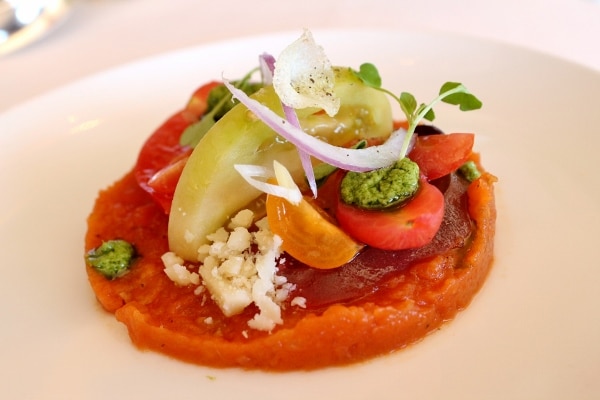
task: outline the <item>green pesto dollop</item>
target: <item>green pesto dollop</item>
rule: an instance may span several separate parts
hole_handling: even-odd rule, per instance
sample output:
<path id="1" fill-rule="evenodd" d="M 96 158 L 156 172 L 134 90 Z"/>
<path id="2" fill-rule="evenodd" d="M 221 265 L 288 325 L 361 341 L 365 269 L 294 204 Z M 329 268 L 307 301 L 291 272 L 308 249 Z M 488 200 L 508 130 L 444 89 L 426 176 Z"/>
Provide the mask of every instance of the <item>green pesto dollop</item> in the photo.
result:
<path id="1" fill-rule="evenodd" d="M 460 167 L 459 168 L 459 172 L 470 182 L 471 182 L 477 179 L 481 176 L 481 174 L 476 164 L 471 160 L 470 160 L 466 162 Z"/>
<path id="2" fill-rule="evenodd" d="M 86 257 L 89 264 L 103 275 L 109 279 L 114 279 L 122 276 L 128 272 L 136 253 L 134 247 L 126 241 L 122 240 L 110 240 L 103 243 L 98 247 L 89 251 Z"/>
<path id="3" fill-rule="evenodd" d="M 419 185 L 419 169 L 418 165 L 409 159 L 405 157 L 388 167 L 367 172 L 348 172 L 342 181 L 341 186 L 341 195 L 342 199 L 345 203 L 368 209 L 381 209 L 397 205 L 411 198 L 417 192 Z"/>

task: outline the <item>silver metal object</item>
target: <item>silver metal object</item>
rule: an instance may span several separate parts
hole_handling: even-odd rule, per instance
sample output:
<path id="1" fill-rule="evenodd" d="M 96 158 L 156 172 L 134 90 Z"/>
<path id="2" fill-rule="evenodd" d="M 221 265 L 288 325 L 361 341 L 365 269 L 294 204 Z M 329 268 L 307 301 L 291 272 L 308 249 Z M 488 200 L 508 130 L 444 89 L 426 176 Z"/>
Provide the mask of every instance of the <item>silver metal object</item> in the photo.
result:
<path id="1" fill-rule="evenodd" d="M 0 56 L 16 50 L 40 38 L 50 30 L 63 21 L 69 10 L 69 0 L 0 0 Z"/>

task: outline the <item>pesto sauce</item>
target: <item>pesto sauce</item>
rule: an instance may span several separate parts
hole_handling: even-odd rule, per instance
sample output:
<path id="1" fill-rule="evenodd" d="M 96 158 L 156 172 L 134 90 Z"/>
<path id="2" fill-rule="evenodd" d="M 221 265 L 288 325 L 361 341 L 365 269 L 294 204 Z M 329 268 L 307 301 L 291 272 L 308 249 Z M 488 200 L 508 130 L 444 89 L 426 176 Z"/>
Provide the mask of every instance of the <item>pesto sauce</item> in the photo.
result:
<path id="1" fill-rule="evenodd" d="M 89 264 L 99 272 L 109 279 L 114 279 L 122 276 L 129 271 L 131 265 L 136 254 L 135 249 L 131 244 L 123 240 L 110 240 L 103 243 L 98 247 L 89 251 L 86 257 Z"/>
<path id="2" fill-rule="evenodd" d="M 341 195 L 342 199 L 345 203 L 368 209 L 381 209 L 394 206 L 402 203 L 409 199 L 417 192 L 419 185 L 419 169 L 418 165 L 409 159 L 405 157 L 388 167 L 367 172 L 348 172 L 342 181 L 341 186 Z"/>
<path id="3" fill-rule="evenodd" d="M 459 168 L 459 172 L 470 182 L 471 182 L 477 179 L 481 176 L 481 174 L 476 164 L 471 160 L 470 160 L 466 162 L 460 167 Z"/>

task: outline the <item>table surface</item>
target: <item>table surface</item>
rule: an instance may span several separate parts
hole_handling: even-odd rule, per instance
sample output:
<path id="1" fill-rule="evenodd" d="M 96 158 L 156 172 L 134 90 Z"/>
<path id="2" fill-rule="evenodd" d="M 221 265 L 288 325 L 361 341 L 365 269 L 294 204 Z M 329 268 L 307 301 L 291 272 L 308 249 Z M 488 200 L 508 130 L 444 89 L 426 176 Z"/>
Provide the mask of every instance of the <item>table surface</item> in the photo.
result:
<path id="1" fill-rule="evenodd" d="M 265 33 L 308 29 L 351 28 L 391 28 L 410 31 L 446 32 L 503 42 L 550 54 L 600 71 L 600 0 L 457 0 L 450 2 L 443 0 L 370 0 L 368 9 L 358 0 L 304 0 L 300 3 L 283 2 L 278 0 L 260 0 L 248 7 L 246 1 L 230 0 L 225 7 L 197 0 L 73 0 L 68 17 L 45 37 L 29 46 L 0 58 L 0 113 L 53 89 L 103 70 L 146 57 L 215 41 Z"/>

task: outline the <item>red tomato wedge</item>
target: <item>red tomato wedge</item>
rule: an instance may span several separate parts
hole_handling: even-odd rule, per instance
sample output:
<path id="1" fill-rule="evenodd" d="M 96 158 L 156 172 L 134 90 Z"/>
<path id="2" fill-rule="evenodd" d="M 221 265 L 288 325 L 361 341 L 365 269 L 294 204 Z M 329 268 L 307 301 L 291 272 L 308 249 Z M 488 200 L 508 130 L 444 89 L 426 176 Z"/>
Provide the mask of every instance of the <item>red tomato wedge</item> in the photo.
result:
<path id="1" fill-rule="evenodd" d="M 422 175 L 429 180 L 434 180 L 455 171 L 468 160 L 473 148 L 474 140 L 474 134 L 468 133 L 454 133 L 450 134 L 444 134 L 421 136 L 416 137 L 415 144 L 408 157 L 419 165 Z"/>
<path id="2" fill-rule="evenodd" d="M 422 179 L 417 194 L 407 203 L 400 207 L 389 210 L 367 210 L 346 204 L 340 199 L 337 204 L 336 211 L 336 217 L 341 228 L 352 237 L 357 240 L 373 247 L 385 250 L 400 250 L 420 247 L 428 244 L 439 230 L 444 214 L 444 196 L 438 188 Z"/>
<path id="3" fill-rule="evenodd" d="M 201 86 L 194 92 L 185 108 L 168 118 L 147 140 L 140 151 L 134 170 L 135 177 L 141 188 L 148 192 L 163 209 L 165 213 L 169 213 L 175 188 L 186 160 L 193 150 L 189 147 L 181 146 L 179 142 L 182 133 L 188 126 L 200 119 L 207 109 L 207 99 L 211 90 L 221 83 L 214 81 Z"/>

